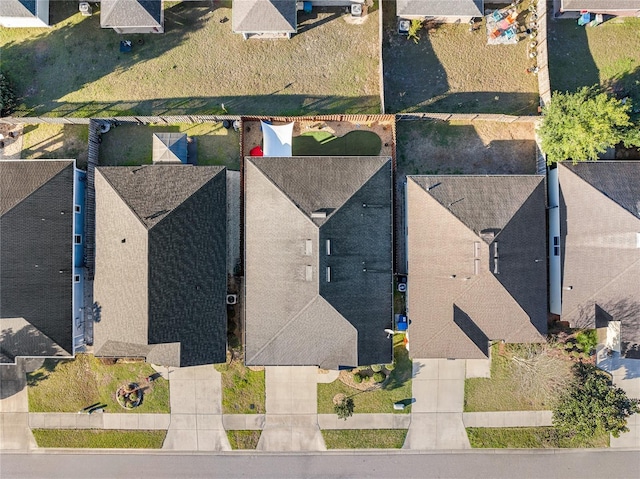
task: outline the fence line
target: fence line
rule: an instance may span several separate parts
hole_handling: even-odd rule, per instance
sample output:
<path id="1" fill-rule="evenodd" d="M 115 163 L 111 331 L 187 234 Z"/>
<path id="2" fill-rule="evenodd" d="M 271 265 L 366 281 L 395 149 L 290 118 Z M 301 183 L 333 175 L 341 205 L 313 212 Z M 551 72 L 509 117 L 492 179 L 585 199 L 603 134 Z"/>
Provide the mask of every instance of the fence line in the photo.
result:
<path id="1" fill-rule="evenodd" d="M 478 121 L 487 121 L 509 123 L 521 122 L 524 123 L 536 123 L 541 118 L 538 116 L 517 116 L 498 114 L 469 114 L 447 113 L 405 113 L 396 115 L 396 121 L 434 120 L 445 121 L 467 121 L 471 122 Z"/>
<path id="2" fill-rule="evenodd" d="M 547 0 L 538 0 L 537 5 L 538 25 L 537 48 L 538 86 L 541 106 L 547 105 L 551 100 L 551 91 L 550 78 L 548 64 L 548 43 L 547 39 L 548 29 L 548 9 Z"/>
<path id="3" fill-rule="evenodd" d="M 379 14 L 379 34 L 378 50 L 379 68 L 379 84 L 380 106 L 380 110 L 383 115 L 386 111 L 385 106 L 384 79 L 384 71 L 383 50 L 384 30 L 383 26 L 384 22 L 383 7 L 383 0 L 379 0 L 379 6 L 378 4 Z"/>

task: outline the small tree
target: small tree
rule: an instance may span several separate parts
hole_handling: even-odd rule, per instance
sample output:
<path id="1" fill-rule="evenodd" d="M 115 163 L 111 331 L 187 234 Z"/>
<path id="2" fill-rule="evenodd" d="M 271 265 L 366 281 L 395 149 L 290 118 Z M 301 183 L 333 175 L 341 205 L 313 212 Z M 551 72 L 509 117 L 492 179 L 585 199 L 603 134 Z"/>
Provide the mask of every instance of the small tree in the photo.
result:
<path id="1" fill-rule="evenodd" d="M 16 104 L 16 97 L 11 84 L 4 74 L 0 72 L 0 116 L 4 117 L 9 115 L 15 110 Z"/>
<path id="2" fill-rule="evenodd" d="M 382 372 L 376 372 L 375 374 L 374 372 L 373 378 L 376 383 L 379 383 L 384 382 L 385 378 L 386 380 L 386 375 Z"/>
<path id="3" fill-rule="evenodd" d="M 632 107 L 631 100 L 623 102 L 600 91 L 595 87 L 584 87 L 573 93 L 565 93 L 555 92 L 550 103 L 543 108 L 543 118 L 538 132 L 543 150 L 547 155 L 547 160 L 549 164 L 570 159 L 574 162 L 598 159 L 598 154 L 605 152 L 609 148 L 621 143 L 626 147 L 640 146 L 640 132 L 629 117 Z"/>
<path id="4" fill-rule="evenodd" d="M 337 415 L 339 419 L 343 419 L 346 421 L 347 418 L 353 415 L 355 405 L 353 399 L 348 397 L 344 397 L 339 403 L 334 405 L 334 410 Z"/>
<path id="5" fill-rule="evenodd" d="M 553 425 L 559 432 L 568 436 L 575 436 L 586 438 L 593 436 L 598 429 L 610 433 L 615 437 L 619 437 L 620 433 L 629 431 L 626 426 L 628 417 L 635 413 L 640 413 L 640 407 L 638 399 L 629 399 L 623 389 L 614 386 L 608 374 L 592 365 L 580 363 L 575 365 L 575 377 L 569 389 L 559 400 L 553 412 Z"/>
<path id="6" fill-rule="evenodd" d="M 415 44 L 418 44 L 420 40 L 420 36 L 418 34 L 419 30 L 421 30 L 423 26 L 423 21 L 420 19 L 412 19 L 408 32 L 408 39 L 412 39 Z"/>

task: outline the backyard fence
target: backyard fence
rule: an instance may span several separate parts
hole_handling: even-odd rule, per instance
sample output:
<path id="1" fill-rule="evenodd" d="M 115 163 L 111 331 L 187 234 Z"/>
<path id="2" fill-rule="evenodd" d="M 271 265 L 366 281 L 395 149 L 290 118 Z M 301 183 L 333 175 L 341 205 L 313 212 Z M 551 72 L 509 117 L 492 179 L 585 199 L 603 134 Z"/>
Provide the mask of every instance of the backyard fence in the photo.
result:
<path id="1" fill-rule="evenodd" d="M 547 39 L 548 29 L 548 5 L 547 0 L 537 0 L 537 7 L 538 23 L 537 48 L 538 86 L 541 106 L 547 105 L 551 100 L 551 93 L 550 78 L 548 64 L 548 43 Z"/>
<path id="2" fill-rule="evenodd" d="M 66 117 L 0 117 L 0 123 L 11 124 L 52 124 L 89 125 L 91 121 L 116 121 L 121 124 L 145 125 L 152 124 L 157 124 L 196 123 L 219 122 L 226 120 L 231 121 L 240 120 L 240 115 L 182 115 L 180 116 L 121 116 L 98 118 Z"/>
<path id="3" fill-rule="evenodd" d="M 380 14 L 379 17 L 379 39 L 378 43 L 379 73 L 379 84 L 380 106 L 380 110 L 383 115 L 385 112 L 385 104 L 384 81 L 384 67 L 383 54 L 384 26 L 383 3 L 384 0 L 379 0 L 379 4 L 378 6 Z"/>
<path id="4" fill-rule="evenodd" d="M 396 115 L 396 121 L 436 120 L 441 121 L 465 121 L 469 122 L 480 121 L 485 121 L 509 123 L 519 122 L 526 123 L 536 123 L 541 118 L 538 116 L 517 116 L 498 114 L 476 114 L 440 113 L 405 113 Z"/>

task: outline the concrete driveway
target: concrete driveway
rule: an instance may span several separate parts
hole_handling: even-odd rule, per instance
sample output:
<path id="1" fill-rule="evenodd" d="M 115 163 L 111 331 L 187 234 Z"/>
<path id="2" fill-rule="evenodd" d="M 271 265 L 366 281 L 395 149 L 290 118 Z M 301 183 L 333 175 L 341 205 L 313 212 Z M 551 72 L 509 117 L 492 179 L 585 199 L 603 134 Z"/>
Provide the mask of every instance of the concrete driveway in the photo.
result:
<path id="1" fill-rule="evenodd" d="M 616 352 L 610 357 L 605 354 L 604 347 L 599 346 L 597 353 L 597 363 L 600 368 L 605 370 L 612 374 L 613 378 L 613 383 L 617 386 L 625 390 L 629 398 L 640 398 L 640 359 L 627 359 L 623 358 Z M 627 427 L 629 428 L 629 432 L 623 434 L 618 438 L 611 437 L 610 444 L 610 448 L 631 448 L 640 449 L 640 414 L 635 414 L 628 419 Z"/>
<path id="2" fill-rule="evenodd" d="M 272 366 L 265 368 L 266 392 L 266 407 L 265 424 L 257 448 L 264 451 L 313 451 L 326 450 L 320 429 L 318 425 L 317 410 L 317 367 L 297 366 Z"/>
<path id="3" fill-rule="evenodd" d="M 170 390 L 171 419 L 163 449 L 176 450 L 203 451 L 227 451 L 232 450 L 222 423 L 222 410 L 221 403 L 222 399 L 221 374 L 210 365 L 181 368 L 168 368 L 168 375 Z"/>
<path id="4" fill-rule="evenodd" d="M 25 370 L 19 359 L 18 365 L 6 365 L 0 366 L 0 450 L 28 450 L 37 447 L 34 438 L 28 425 L 28 397 Z"/>
<path id="5" fill-rule="evenodd" d="M 464 395 L 464 386 L 466 366 L 465 360 L 427 359 L 413 359 L 413 379 L 412 383 L 414 403 L 412 405 L 411 422 L 403 448 L 420 450 L 433 449 L 463 449 L 470 448 L 462 418 Z"/>

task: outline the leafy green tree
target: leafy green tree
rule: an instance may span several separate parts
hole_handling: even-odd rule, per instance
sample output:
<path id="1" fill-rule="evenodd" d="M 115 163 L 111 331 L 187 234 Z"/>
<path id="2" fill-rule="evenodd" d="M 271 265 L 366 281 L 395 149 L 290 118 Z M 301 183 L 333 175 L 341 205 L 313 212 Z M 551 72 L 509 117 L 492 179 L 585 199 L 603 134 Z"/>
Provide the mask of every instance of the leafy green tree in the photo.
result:
<path id="1" fill-rule="evenodd" d="M 576 437 L 587 438 L 593 436 L 596 431 L 600 430 L 611 433 L 615 437 L 619 437 L 620 433 L 629 431 L 626 426 L 628 417 L 635 413 L 640 413 L 640 407 L 638 399 L 629 399 L 623 389 L 614 386 L 608 374 L 592 365 L 579 363 L 575 365 L 575 377 L 566 393 L 561 396 L 553 411 L 553 425 L 560 433 L 570 437 Z"/>
<path id="2" fill-rule="evenodd" d="M 0 116 L 4 117 L 9 115 L 15 110 L 16 104 L 16 97 L 14 93 L 12 85 L 3 73 L 0 73 Z"/>
<path id="3" fill-rule="evenodd" d="M 339 419 L 343 419 L 346 421 L 347 418 L 353 415 L 355 405 L 353 399 L 349 397 L 345 397 L 344 399 L 334 406 L 334 410 L 337 415 Z"/>
<path id="4" fill-rule="evenodd" d="M 543 118 L 538 132 L 543 150 L 547 155 L 547 160 L 549 164 L 570 159 L 574 162 L 599 159 L 597 155 L 622 142 L 625 147 L 640 146 L 640 130 L 629 117 L 632 110 L 631 100 L 624 102 L 608 95 L 595 87 L 584 87 L 573 93 L 565 93 L 555 92 L 550 103 L 543 108 Z"/>

